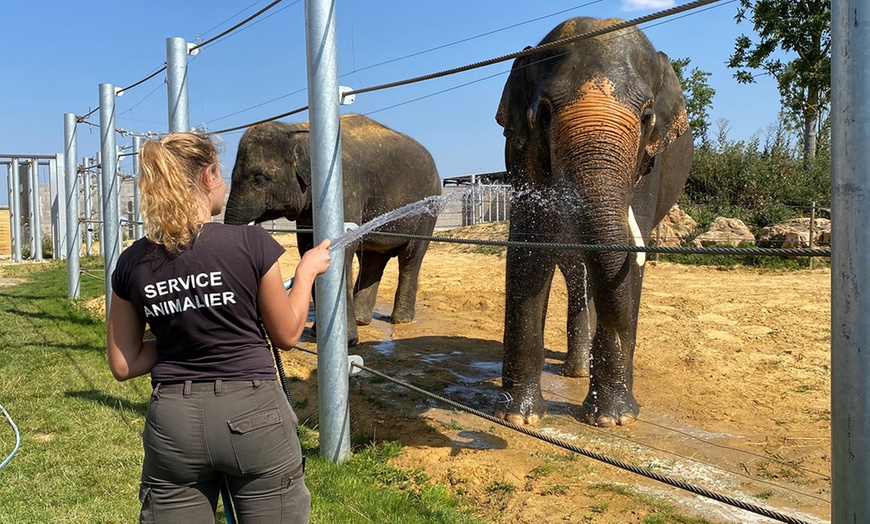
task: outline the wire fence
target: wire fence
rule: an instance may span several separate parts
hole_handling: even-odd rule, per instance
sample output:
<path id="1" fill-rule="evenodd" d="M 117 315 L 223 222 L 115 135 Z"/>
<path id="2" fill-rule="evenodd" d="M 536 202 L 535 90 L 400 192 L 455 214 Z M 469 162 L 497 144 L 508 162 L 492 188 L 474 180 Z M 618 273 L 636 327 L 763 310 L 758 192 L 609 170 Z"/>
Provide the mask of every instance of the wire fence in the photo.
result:
<path id="1" fill-rule="evenodd" d="M 527 242 L 473 238 L 451 238 L 442 236 L 406 235 L 398 233 L 374 232 L 373 235 L 393 236 L 402 238 L 505 248 L 556 250 L 607 251 L 682 254 L 778 256 L 801 257 L 829 257 L 831 252 L 828 248 L 800 249 L 734 247 L 681 247 L 620 245 L 570 244 L 555 242 Z M 783 522 L 800 523 L 804 521 L 695 486 L 585 449 L 520 426 L 514 425 L 451 400 L 428 392 L 369 367 L 352 363 L 367 373 L 476 416 L 562 448 L 663 483 L 681 489 Z M 542 46 L 528 48 L 518 52 L 430 74 L 348 91 L 344 95 L 362 94 L 412 84 L 484 67 L 540 52 L 566 46 L 579 40 L 618 31 L 625 28 L 669 17 L 715 3 L 720 0 L 700 0 L 670 9 Z M 458 223 L 456 227 L 508 220 L 510 210 L 510 188 L 506 186 L 475 186 L 462 200 L 456 218 L 450 218 Z M 276 0 L 246 19 L 223 32 L 190 48 L 192 52 L 218 41 L 244 26 L 279 4 L 282 0 Z M 208 132 L 212 134 L 230 133 L 261 123 L 291 116 L 307 110 L 306 106 L 251 123 Z M 126 91 L 141 85 L 166 70 L 165 64 L 138 81 L 120 90 Z M 96 126 L 87 120 L 99 107 L 78 118 L 79 123 Z M 131 228 L 126 234 L 132 236 L 132 210 L 128 209 L 129 216 L 123 221 Z M 83 220 L 99 222 L 99 217 L 88 216 Z M 304 232 L 293 228 L 280 232 Z M 86 276 L 95 277 L 85 271 L 81 273 Z M 84 170 L 98 169 L 97 165 Z"/>

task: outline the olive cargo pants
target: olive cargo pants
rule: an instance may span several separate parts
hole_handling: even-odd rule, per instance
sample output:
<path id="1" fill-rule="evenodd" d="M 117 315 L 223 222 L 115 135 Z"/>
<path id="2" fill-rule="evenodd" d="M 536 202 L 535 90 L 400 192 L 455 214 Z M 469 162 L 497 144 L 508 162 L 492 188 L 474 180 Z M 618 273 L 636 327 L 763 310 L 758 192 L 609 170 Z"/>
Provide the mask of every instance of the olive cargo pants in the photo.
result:
<path id="1" fill-rule="evenodd" d="M 240 524 L 261 523 L 308 523 L 310 494 L 304 483 L 304 463 L 296 430 L 298 421 L 277 380 L 190 382 L 156 385 L 150 398 L 143 437 L 145 456 L 140 487 L 141 523 L 193 524 L 214 522 L 221 482 L 226 478 Z"/>

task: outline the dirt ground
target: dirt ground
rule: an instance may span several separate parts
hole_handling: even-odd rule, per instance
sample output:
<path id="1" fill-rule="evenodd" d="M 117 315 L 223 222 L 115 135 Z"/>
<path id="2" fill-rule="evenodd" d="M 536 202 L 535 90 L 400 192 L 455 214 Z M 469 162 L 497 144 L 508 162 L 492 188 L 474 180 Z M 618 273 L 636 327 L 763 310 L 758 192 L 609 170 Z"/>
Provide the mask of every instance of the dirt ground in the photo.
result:
<path id="1" fill-rule="evenodd" d="M 589 380 L 564 377 L 560 373 L 565 351 L 566 288 L 558 276 L 552 290 L 545 339 L 546 362 L 542 382 L 549 413 L 535 429 L 574 446 L 811 523 L 830 521 L 830 270 L 764 271 L 687 266 L 661 262 L 647 267 L 639 321 L 634 393 L 642 407 L 638 423 L 609 430 L 580 423 L 574 415 L 585 396 Z M 511 430 L 396 385 L 363 371 L 351 377 L 351 430 L 357 437 L 399 441 L 404 448 L 395 465 L 422 471 L 468 501 L 485 520 L 501 523 L 614 523 L 677 522 L 666 517 L 661 502 L 671 505 L 676 512 L 717 522 L 775 522 L 770 519 L 674 488 Z M 349 352 L 362 357 L 366 366 L 490 415 L 499 390 L 502 352 L 505 256 L 496 249 L 440 242 L 431 244 L 421 274 L 415 323 L 395 325 L 389 323 L 397 269 L 394 261 L 388 266 L 372 325 L 359 328 L 361 343 Z M 317 424 L 316 357 L 300 351 L 285 352 L 285 361 L 301 419 Z M 504 238 L 504 224 L 491 224 L 441 233 L 461 238 Z M 281 263 L 287 279 L 298 261 L 292 234 L 277 237 L 289 248 Z M 316 348 L 308 330 L 302 348 Z"/>

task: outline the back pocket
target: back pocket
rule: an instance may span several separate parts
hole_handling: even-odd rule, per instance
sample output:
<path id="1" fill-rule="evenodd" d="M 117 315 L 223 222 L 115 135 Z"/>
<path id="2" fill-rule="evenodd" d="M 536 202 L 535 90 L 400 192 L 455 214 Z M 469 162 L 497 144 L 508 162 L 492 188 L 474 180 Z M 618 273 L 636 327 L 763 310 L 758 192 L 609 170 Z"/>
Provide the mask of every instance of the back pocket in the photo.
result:
<path id="1" fill-rule="evenodd" d="M 291 449 L 280 413 L 277 406 L 262 410 L 242 415 L 228 421 L 228 425 L 231 433 L 231 440 L 237 463 L 242 474 L 262 473 L 287 461 Z"/>

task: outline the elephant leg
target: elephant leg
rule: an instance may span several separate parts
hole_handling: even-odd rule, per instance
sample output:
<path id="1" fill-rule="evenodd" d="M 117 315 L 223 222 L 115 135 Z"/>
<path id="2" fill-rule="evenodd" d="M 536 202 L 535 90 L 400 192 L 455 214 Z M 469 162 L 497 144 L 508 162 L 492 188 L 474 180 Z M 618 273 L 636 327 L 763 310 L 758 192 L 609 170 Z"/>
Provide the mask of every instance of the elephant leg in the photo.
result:
<path id="1" fill-rule="evenodd" d="M 353 305 L 353 299 L 351 291 L 352 277 L 352 259 L 354 246 L 352 245 L 346 249 L 345 256 L 345 274 L 346 306 L 347 313 L 346 317 L 347 331 L 347 342 L 349 347 L 357 345 L 359 341 L 357 327 L 352 315 Z M 309 234 L 307 239 L 303 239 L 300 233 L 298 240 L 300 255 L 313 247 L 313 236 Z M 316 337 L 317 331 L 317 326 L 316 322 L 312 326 L 312 332 Z M 314 299 L 315 288 L 312 288 L 312 299 Z"/>
<path id="2" fill-rule="evenodd" d="M 639 305 L 642 270 L 635 264 L 636 256 L 627 256 L 620 272 L 625 277 L 616 279 L 613 286 L 603 284 L 594 294 L 597 317 L 596 329 L 592 345 L 590 366 L 591 370 L 589 391 L 581 409 L 581 416 L 587 423 L 607 427 L 632 424 L 640 411 L 632 392 L 633 382 L 633 357 L 636 339 L 637 316 Z"/>
<path id="3" fill-rule="evenodd" d="M 357 246 L 355 243 L 345 248 L 345 282 L 346 304 L 346 319 L 348 347 L 358 345 L 359 340 L 357 324 L 355 317 L 355 306 L 353 288 L 353 257 Z"/>
<path id="4" fill-rule="evenodd" d="M 564 375 L 572 377 L 590 377 L 590 354 L 596 322 L 596 315 L 585 263 L 574 261 L 559 266 L 566 280 L 568 296 L 567 337 L 567 354 L 563 369 Z"/>
<path id="5" fill-rule="evenodd" d="M 398 281 L 391 318 L 392 324 L 407 323 L 413 321 L 415 317 L 415 309 L 419 275 L 425 253 L 428 248 L 429 241 L 410 241 L 398 254 Z"/>
<path id="6" fill-rule="evenodd" d="M 358 252 L 359 270 L 356 283 L 353 288 L 353 302 L 354 320 L 357 325 L 369 325 L 371 322 L 379 285 L 390 256 L 386 254 L 370 252 Z"/>
<path id="7" fill-rule="evenodd" d="M 517 425 L 536 424 L 546 412 L 546 406 L 541 391 L 540 380 L 543 369 L 543 332 L 550 287 L 555 267 L 553 259 L 529 249 L 508 248 L 507 265 L 504 341 L 504 356 L 502 372 L 502 396 L 496 405 L 495 416 Z"/>

